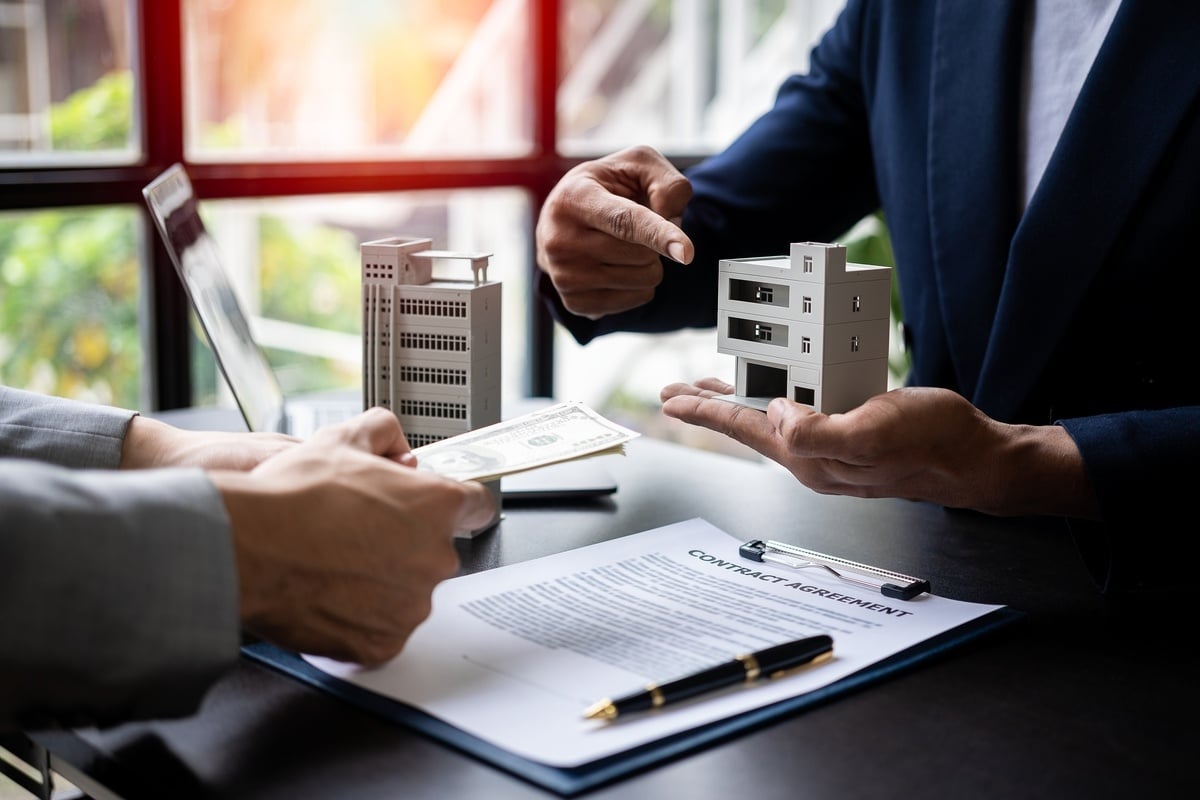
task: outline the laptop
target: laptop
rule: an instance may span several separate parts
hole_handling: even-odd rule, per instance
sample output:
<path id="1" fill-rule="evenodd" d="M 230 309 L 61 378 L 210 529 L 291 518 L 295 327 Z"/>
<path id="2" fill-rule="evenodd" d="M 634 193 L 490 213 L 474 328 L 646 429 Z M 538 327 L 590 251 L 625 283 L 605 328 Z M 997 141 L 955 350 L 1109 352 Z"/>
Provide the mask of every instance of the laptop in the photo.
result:
<path id="1" fill-rule="evenodd" d="M 349 418 L 361 411 L 361 398 L 342 392 L 319 395 L 287 397 L 262 348 L 252 333 L 249 320 L 235 292 L 216 245 L 204 226 L 190 179 L 181 165 L 175 164 L 143 189 L 144 197 L 225 380 L 250 431 L 257 432 L 282 432 L 305 439 L 319 427 Z"/>
<path id="2" fill-rule="evenodd" d="M 331 392 L 286 396 L 256 337 L 225 269 L 219 250 L 203 224 L 190 178 L 181 164 L 174 164 L 142 189 L 144 198 L 210 346 L 220 370 L 250 432 L 282 432 L 304 439 L 320 427 L 352 417 L 362 410 L 361 393 Z M 611 475 L 598 465 L 579 460 L 501 478 L 501 490 L 505 498 L 539 500 L 594 497 L 614 493 L 617 485 Z"/>

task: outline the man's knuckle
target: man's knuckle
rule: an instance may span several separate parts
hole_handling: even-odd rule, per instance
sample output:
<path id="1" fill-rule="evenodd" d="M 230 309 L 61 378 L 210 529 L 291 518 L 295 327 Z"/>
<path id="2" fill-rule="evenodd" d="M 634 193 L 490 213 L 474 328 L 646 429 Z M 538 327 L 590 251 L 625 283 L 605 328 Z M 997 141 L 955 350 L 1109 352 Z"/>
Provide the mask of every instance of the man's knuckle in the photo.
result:
<path id="1" fill-rule="evenodd" d="M 562 235 L 553 229 L 539 236 L 538 244 L 540 253 L 540 260 L 544 263 L 556 262 L 562 260 L 567 253 L 570 238 Z"/>
<path id="2" fill-rule="evenodd" d="M 660 159 L 660 154 L 656 149 L 648 145 L 642 144 L 630 146 L 625 152 L 630 159 L 637 161 L 656 161 Z"/>
<path id="3" fill-rule="evenodd" d="M 605 227 L 618 239 L 629 241 L 637 235 L 639 229 L 633 213 L 627 206 L 608 210 L 605 215 L 606 219 Z"/>

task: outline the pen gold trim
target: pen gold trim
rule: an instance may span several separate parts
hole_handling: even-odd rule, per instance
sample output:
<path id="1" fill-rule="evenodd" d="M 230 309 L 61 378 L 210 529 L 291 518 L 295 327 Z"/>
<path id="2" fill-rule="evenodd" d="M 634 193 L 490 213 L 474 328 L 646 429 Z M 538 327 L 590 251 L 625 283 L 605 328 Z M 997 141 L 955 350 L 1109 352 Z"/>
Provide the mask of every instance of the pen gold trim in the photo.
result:
<path id="1" fill-rule="evenodd" d="M 773 680 L 789 675 L 802 670 L 820 665 L 832 660 L 833 656 L 832 651 L 828 651 L 813 659 L 811 662 L 787 669 L 776 670 L 768 675 L 768 679 Z"/>
<path id="2" fill-rule="evenodd" d="M 646 684 L 641 690 L 616 699 L 606 698 L 586 708 L 583 716 L 588 719 L 612 720 L 625 713 L 657 709 L 669 704 L 741 682 L 751 684 L 764 679 L 773 680 L 803 668 L 825 663 L 832 658 L 832 639 L 827 635 L 821 634 L 767 648 L 756 652 L 740 654 L 725 662 L 667 682 Z"/>
<path id="3" fill-rule="evenodd" d="M 611 699 L 606 698 L 588 707 L 584 712 L 585 719 L 598 719 L 606 721 L 611 720 L 616 718 L 618 714 L 616 706 Z"/>
<path id="4" fill-rule="evenodd" d="M 742 663 L 745 669 L 745 683 L 752 683 L 757 680 L 761 673 L 760 666 L 752 653 L 746 653 L 736 656 L 736 659 Z"/>

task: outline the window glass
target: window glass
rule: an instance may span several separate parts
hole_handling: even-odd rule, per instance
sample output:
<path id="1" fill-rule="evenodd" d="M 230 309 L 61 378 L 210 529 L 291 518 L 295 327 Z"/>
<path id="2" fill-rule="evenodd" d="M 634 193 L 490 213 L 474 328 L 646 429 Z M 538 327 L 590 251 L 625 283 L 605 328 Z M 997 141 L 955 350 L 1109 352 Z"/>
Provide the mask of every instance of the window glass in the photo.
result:
<path id="1" fill-rule="evenodd" d="M 132 408 L 140 407 L 142 354 L 138 318 L 139 290 L 138 215 L 128 206 L 83 209 L 61 209 L 0 214 L 0 383 L 39 392 Z"/>
<path id="2" fill-rule="evenodd" d="M 292 0 L 189 0 L 185 3 L 187 147 L 190 158 L 327 159 L 396 156 L 521 155 L 531 150 L 527 0 L 456 0 L 450 3 L 319 0 L 297 3 Z"/>
<path id="3" fill-rule="evenodd" d="M 769 106 L 783 77 L 807 68 L 809 50 L 844 5 L 842 0 L 566 0 L 562 7 L 562 72 L 558 92 L 558 122 L 561 152 L 574 155 L 600 154 L 634 144 L 649 144 L 669 153 L 700 154 L 716 151 Z"/>
<path id="4" fill-rule="evenodd" d="M 432 249 L 490 253 L 487 279 L 502 281 L 502 403 L 520 396 L 526 367 L 525 329 L 528 291 L 530 204 L 524 191 L 509 189 L 396 193 L 388 195 L 341 195 L 261 200 L 204 201 L 200 209 L 251 322 L 251 326 L 287 394 L 330 389 L 361 389 L 361 242 L 396 236 L 430 238 Z M 193 369 L 197 404 L 215 403 L 233 405 L 206 344 L 196 348 Z M 458 260 L 436 261 L 434 277 L 471 278 L 470 266 Z"/>
<path id="5" fill-rule="evenodd" d="M 128 163 L 138 157 L 133 113 L 134 83 L 131 69 L 130 0 L 0 0 L 0 165 L 17 162 L 23 165 L 85 162 Z"/>

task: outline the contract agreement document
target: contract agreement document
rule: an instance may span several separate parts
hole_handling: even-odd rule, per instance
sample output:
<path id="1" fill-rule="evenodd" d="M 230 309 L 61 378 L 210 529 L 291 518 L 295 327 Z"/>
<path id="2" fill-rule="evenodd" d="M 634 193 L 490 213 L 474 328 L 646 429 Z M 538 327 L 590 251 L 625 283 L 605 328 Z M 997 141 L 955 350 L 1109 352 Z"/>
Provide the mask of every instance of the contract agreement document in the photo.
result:
<path id="1" fill-rule="evenodd" d="M 819 570 L 760 563 L 739 557 L 740 541 L 703 520 L 695 519 L 550 556 L 450 579 L 435 589 L 432 613 L 393 661 L 373 670 L 310 656 L 304 660 L 326 674 L 404 703 L 509 752 L 546 765 L 574 767 L 821 688 L 1003 606 L 961 602 L 926 593 L 911 600 L 893 599 L 847 583 Z M 731 688 L 611 722 L 584 719 L 583 710 L 602 698 L 613 697 L 730 659 L 734 655 L 822 632 L 833 637 L 833 660 L 777 679 Z"/>

